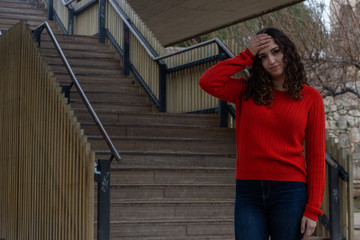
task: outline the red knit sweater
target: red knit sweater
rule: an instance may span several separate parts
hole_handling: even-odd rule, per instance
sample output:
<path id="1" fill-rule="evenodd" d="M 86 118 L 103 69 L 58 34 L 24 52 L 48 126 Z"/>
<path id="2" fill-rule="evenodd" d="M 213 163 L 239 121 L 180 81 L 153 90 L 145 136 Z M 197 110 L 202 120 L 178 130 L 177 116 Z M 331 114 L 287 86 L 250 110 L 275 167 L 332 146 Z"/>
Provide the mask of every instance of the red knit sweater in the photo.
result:
<path id="1" fill-rule="evenodd" d="M 200 87 L 211 95 L 226 101 L 236 104 L 237 163 L 236 172 L 236 178 L 242 180 L 264 180 L 287 181 L 306 182 L 308 191 L 308 201 L 303 215 L 316 221 L 322 213 L 320 207 L 323 199 L 325 180 L 325 118 L 322 97 L 316 89 L 306 85 L 301 90 L 304 97 L 298 101 L 294 100 L 284 92 L 273 89 L 274 95 L 272 108 L 262 105 L 257 105 L 252 99 L 246 100 L 242 99 L 241 95 L 245 87 L 245 80 L 232 78 L 233 75 L 246 67 L 252 65 L 254 56 L 247 48 L 245 52 L 240 52 L 238 56 L 221 62 L 207 70 L 200 79 Z M 306 141 L 305 160 L 303 153 L 304 149 L 303 145 Z"/>

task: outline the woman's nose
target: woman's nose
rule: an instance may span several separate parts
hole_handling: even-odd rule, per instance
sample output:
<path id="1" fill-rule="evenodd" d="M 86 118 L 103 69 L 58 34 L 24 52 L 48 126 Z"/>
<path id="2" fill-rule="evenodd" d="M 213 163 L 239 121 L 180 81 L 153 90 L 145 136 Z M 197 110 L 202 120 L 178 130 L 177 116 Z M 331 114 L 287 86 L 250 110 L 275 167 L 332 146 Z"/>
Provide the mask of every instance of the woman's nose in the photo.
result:
<path id="1" fill-rule="evenodd" d="M 275 60 L 274 56 L 269 55 L 268 60 L 269 64 L 273 64 L 275 61 Z"/>

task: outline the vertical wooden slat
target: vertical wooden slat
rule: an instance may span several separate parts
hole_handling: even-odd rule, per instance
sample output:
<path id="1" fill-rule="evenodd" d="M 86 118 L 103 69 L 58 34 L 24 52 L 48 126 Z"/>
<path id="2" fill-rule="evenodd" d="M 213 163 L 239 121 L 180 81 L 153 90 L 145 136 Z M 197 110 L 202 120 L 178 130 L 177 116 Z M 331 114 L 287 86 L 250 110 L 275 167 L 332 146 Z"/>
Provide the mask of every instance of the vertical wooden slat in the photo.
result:
<path id="1" fill-rule="evenodd" d="M 339 179 L 340 183 L 340 200 L 341 198 L 340 205 L 340 214 L 341 218 L 340 223 L 341 224 L 340 228 L 345 237 L 348 239 L 349 234 L 349 230 L 347 227 L 349 223 L 348 224 L 348 219 L 347 215 L 350 214 L 346 211 L 349 209 L 347 198 L 348 200 L 348 193 L 347 189 L 348 183 L 344 181 L 341 179 Z M 338 152 L 338 157 L 339 163 L 343 166 L 345 171 L 348 169 L 348 163 L 346 160 L 346 154 L 345 149 L 339 147 Z"/>
<path id="2" fill-rule="evenodd" d="M 323 211 L 326 216 L 329 217 L 329 196 L 328 175 L 328 170 L 329 166 L 326 164 L 325 174 L 326 176 L 325 187 L 323 205 Z M 327 133 L 326 135 L 325 142 L 326 145 L 325 146 L 327 151 L 330 152 L 331 145 L 330 144 L 330 138 Z M 325 228 L 323 226 L 322 229 L 322 235 L 319 236 L 325 236 L 327 232 Z"/>
<path id="3" fill-rule="evenodd" d="M 347 186 L 346 192 L 347 190 L 348 194 L 347 203 L 348 209 L 347 208 L 348 215 L 348 226 L 349 232 L 348 239 L 351 240 L 355 240 L 354 235 L 354 195 L 353 190 L 354 192 L 353 177 L 353 162 L 352 155 L 348 154 L 346 157 L 346 160 L 348 164 L 347 167 L 346 171 L 349 173 L 349 178 L 350 180 Z"/>

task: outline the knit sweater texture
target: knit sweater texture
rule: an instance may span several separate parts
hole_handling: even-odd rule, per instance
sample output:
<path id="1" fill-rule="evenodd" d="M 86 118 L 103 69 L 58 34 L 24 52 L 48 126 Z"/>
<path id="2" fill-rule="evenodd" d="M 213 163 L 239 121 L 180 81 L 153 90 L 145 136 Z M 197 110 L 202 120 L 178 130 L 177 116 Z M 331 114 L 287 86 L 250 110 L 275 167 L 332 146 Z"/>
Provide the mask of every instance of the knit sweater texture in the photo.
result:
<path id="1" fill-rule="evenodd" d="M 233 58 L 220 62 L 206 71 L 200 79 L 199 83 L 202 89 L 214 97 L 236 104 L 236 128 L 237 154 L 236 179 L 243 180 L 261 180 L 307 182 L 308 199 L 305 209 L 304 215 L 316 221 L 322 213 L 320 207 L 323 200 L 325 180 L 325 117 L 322 96 L 315 88 L 305 85 L 302 90 L 303 98 L 299 100 L 292 99 L 286 92 L 273 89 L 274 97 L 272 107 L 256 104 L 251 98 L 247 100 L 243 99 L 241 95 L 245 88 L 245 79 L 231 78 L 234 74 L 253 64 L 254 55 L 247 49 Z"/>

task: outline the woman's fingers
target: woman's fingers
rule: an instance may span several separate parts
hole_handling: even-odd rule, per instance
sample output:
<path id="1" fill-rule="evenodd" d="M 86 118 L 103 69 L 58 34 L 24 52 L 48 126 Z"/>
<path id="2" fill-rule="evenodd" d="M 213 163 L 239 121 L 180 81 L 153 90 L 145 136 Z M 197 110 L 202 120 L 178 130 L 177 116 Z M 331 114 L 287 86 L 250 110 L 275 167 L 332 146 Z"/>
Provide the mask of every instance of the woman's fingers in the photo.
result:
<path id="1" fill-rule="evenodd" d="M 271 40 L 271 36 L 266 34 L 258 34 L 260 35 L 255 35 L 249 42 L 248 48 L 254 56 L 262 49 L 268 46 L 268 45 Z"/>
<path id="2" fill-rule="evenodd" d="M 303 217 L 301 223 L 301 233 L 304 233 L 303 239 L 301 240 L 306 240 L 312 235 L 315 230 L 317 223 L 317 222 L 311 219 L 304 216 Z"/>
<path id="3" fill-rule="evenodd" d="M 259 36 L 257 40 L 257 45 L 259 49 L 260 47 L 260 49 L 266 45 L 271 41 L 271 36 L 267 35 L 268 34 L 264 34 L 260 36 Z"/>
<path id="4" fill-rule="evenodd" d="M 304 216 L 301 221 L 301 233 L 304 233 L 305 232 L 306 220 Z"/>

